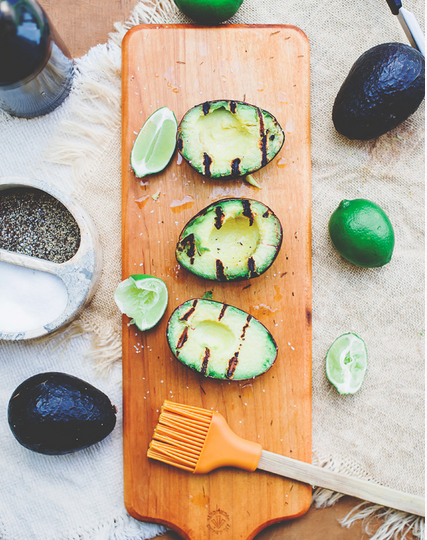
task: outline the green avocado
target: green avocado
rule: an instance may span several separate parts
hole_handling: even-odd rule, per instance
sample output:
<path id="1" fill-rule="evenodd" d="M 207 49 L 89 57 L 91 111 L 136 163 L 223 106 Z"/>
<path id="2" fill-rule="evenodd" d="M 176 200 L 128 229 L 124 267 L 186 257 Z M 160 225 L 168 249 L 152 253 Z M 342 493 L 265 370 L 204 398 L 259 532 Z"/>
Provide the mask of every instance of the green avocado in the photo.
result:
<path id="1" fill-rule="evenodd" d="M 265 205 L 257 201 L 244 198 L 231 198 L 220 200 L 203 209 L 188 222 L 181 233 L 176 246 L 176 258 L 180 265 L 190 272 L 205 279 L 220 281 L 235 281 L 244 280 L 256 277 L 265 272 L 273 263 L 280 249 L 283 235 L 281 223 L 272 210 Z"/>
<path id="2" fill-rule="evenodd" d="M 169 320 L 167 328 L 167 340 L 173 354 L 181 363 L 209 378 L 224 380 L 244 380 L 256 377 L 264 373 L 271 368 L 277 357 L 277 346 L 272 336 L 266 327 L 251 315 L 235 307 L 215 301 L 200 298 L 186 301 L 173 312 Z"/>
<path id="3" fill-rule="evenodd" d="M 344 81 L 336 97 L 333 107 L 332 117 L 335 128 L 341 134 L 350 139 L 367 140 L 378 137 L 395 128 L 417 110 L 424 97 L 425 91 L 425 60 L 423 55 L 417 50 L 405 44 L 399 43 L 385 43 L 372 48 L 359 57 L 352 67 L 347 77 Z"/>
<path id="4" fill-rule="evenodd" d="M 177 140 L 177 147 L 182 156 L 196 171 L 210 178 L 234 178 L 248 175 L 265 166 L 275 157 L 282 147 L 285 137 L 283 130 L 272 114 L 258 107 L 240 101 L 222 100 L 204 102 L 192 108 L 183 117 L 178 127 Z"/>
<path id="5" fill-rule="evenodd" d="M 70 453 L 87 447 L 104 439 L 115 427 L 117 409 L 105 394 L 90 384 L 76 377 L 58 372 L 47 372 L 38 374 L 26 380 L 17 387 L 10 399 L 8 409 L 8 420 L 11 431 L 19 443 L 28 449 L 40 453 L 50 455 L 58 455 Z"/>

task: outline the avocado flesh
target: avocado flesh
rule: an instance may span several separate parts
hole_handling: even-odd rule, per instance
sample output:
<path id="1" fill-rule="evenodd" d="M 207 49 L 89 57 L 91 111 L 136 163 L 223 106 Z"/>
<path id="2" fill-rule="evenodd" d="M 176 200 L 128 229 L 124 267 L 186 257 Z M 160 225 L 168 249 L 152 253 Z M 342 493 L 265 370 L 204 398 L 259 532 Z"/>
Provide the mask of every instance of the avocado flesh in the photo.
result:
<path id="1" fill-rule="evenodd" d="M 18 442 L 29 450 L 48 455 L 61 455 L 83 449 L 104 439 L 114 428 L 116 421 L 116 409 L 106 395 L 98 389 L 86 382 L 76 377 L 63 373 L 49 372 L 38 374 L 28 379 L 19 385 L 10 398 L 8 409 L 8 421 L 12 432 Z"/>
<path id="2" fill-rule="evenodd" d="M 226 175 L 230 174 L 230 165 L 237 156 L 248 156 L 242 167 L 246 166 L 246 170 L 257 167 L 258 163 L 253 161 L 258 159 L 259 149 L 259 128 L 257 120 L 253 114 L 241 114 L 239 117 L 222 107 L 209 114 L 198 118 L 195 127 L 195 134 L 200 142 L 200 146 L 197 151 L 201 153 L 208 153 L 214 161 L 212 165 L 212 170 L 216 170 L 221 175 Z"/>
<path id="3" fill-rule="evenodd" d="M 249 259 L 255 252 L 260 242 L 260 234 L 257 222 L 250 226 L 249 218 L 242 216 L 234 217 L 230 216 L 224 222 L 220 229 L 212 230 L 208 238 L 208 244 L 212 253 L 216 259 L 222 260 L 223 264 L 228 267 L 241 261 Z"/>
<path id="4" fill-rule="evenodd" d="M 204 299 L 196 299 L 185 302 L 174 311 L 169 319 L 167 331 L 167 339 L 172 352 L 178 360 L 191 369 L 198 372 L 207 377 L 224 380 L 243 380 L 253 378 L 262 374 L 272 366 L 277 356 L 277 346 L 270 332 L 254 317 L 240 309 L 215 301 Z"/>
<path id="5" fill-rule="evenodd" d="M 179 238 L 176 248 L 176 259 L 186 269 L 194 274 L 203 278 L 217 281 L 234 281 L 254 278 L 265 272 L 275 260 L 280 248 L 283 234 L 280 222 L 271 209 L 258 201 L 242 198 L 232 198 L 218 201 L 208 206 L 191 219 L 184 228 Z"/>
<path id="6" fill-rule="evenodd" d="M 284 133 L 277 121 L 270 113 L 252 105 L 235 101 L 222 100 L 203 103 L 191 109 L 184 116 L 178 128 L 178 149 L 185 160 L 194 168 L 203 175 L 214 178 L 226 178 L 243 176 L 251 173 L 263 167 L 277 155 L 284 142 Z"/>
<path id="7" fill-rule="evenodd" d="M 359 57 L 352 67 L 347 77 L 344 81 L 337 95 L 333 106 L 332 117 L 335 128 L 341 134 L 351 139 L 362 140 L 367 140 L 381 136 L 400 124 L 416 111 L 424 98 L 425 88 L 425 59 L 419 51 L 405 44 L 399 43 L 386 43 L 372 48 Z"/>

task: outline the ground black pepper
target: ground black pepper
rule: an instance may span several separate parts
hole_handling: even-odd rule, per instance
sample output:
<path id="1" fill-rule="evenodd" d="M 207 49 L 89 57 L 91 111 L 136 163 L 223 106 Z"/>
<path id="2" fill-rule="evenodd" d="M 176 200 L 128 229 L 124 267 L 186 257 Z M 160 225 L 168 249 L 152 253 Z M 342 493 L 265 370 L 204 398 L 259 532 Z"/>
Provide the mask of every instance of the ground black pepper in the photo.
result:
<path id="1" fill-rule="evenodd" d="M 63 204 L 46 192 L 30 187 L 18 187 L 0 190 L 0 248 L 57 263 L 62 263 L 72 258 L 76 253 L 80 244 L 80 230 L 74 218 Z"/>

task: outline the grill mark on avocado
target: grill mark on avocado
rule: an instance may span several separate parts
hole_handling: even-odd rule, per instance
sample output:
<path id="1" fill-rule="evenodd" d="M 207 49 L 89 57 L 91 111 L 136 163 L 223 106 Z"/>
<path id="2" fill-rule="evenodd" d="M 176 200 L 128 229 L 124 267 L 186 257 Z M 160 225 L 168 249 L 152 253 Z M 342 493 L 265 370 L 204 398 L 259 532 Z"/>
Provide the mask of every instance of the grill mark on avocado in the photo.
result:
<path id="1" fill-rule="evenodd" d="M 270 214 L 270 212 L 271 211 L 267 210 L 262 215 L 263 218 L 268 218 Z"/>
<path id="2" fill-rule="evenodd" d="M 185 243 L 188 243 L 187 255 L 191 258 L 194 258 L 196 246 L 195 245 L 195 239 L 194 234 L 190 234 L 187 238 L 187 242 Z"/>
<path id="3" fill-rule="evenodd" d="M 262 159 L 261 163 L 263 167 L 264 166 L 268 163 L 267 154 L 267 138 L 265 134 L 261 139 L 260 143 L 261 145 Z"/>
<path id="4" fill-rule="evenodd" d="M 243 199 L 242 201 L 243 211 L 243 215 L 249 219 L 249 226 L 252 226 L 254 219 L 251 208 L 250 201 L 246 199 Z"/>
<path id="5" fill-rule="evenodd" d="M 239 168 L 241 160 L 240 158 L 236 158 L 232 160 L 231 165 L 231 175 L 232 177 L 236 177 L 240 176 L 240 168 Z"/>
<path id="6" fill-rule="evenodd" d="M 260 134 L 260 148 L 262 157 L 261 160 L 261 166 L 265 166 L 268 162 L 267 155 L 267 135 L 265 132 L 265 128 L 264 119 L 262 113 L 260 109 L 257 109 L 257 112 L 259 120 L 260 126 L 259 130 Z"/>
<path id="7" fill-rule="evenodd" d="M 193 301 L 192 306 L 179 320 L 182 321 L 187 321 L 194 311 L 195 311 L 198 301 L 197 299 Z"/>
<path id="8" fill-rule="evenodd" d="M 237 103 L 234 101 L 230 101 L 229 105 L 230 111 L 231 112 L 234 114 L 236 113 Z"/>
<path id="9" fill-rule="evenodd" d="M 202 106 L 203 113 L 205 116 L 209 113 L 210 107 L 210 102 L 204 102 Z"/>
<path id="10" fill-rule="evenodd" d="M 226 373 L 226 377 L 229 379 L 233 377 L 238 364 L 238 360 L 239 352 L 238 350 L 230 360 L 229 359 L 228 369 Z"/>
<path id="11" fill-rule="evenodd" d="M 183 252 L 185 248 L 186 244 L 188 247 L 186 251 L 186 255 L 188 256 L 190 260 L 190 264 L 194 264 L 196 247 L 195 244 L 195 238 L 193 233 L 192 233 L 186 237 L 180 242 L 179 241 L 178 248 L 177 246 L 178 251 Z"/>
<path id="12" fill-rule="evenodd" d="M 176 349 L 179 349 L 183 347 L 188 338 L 188 327 L 186 326 L 183 331 L 180 337 L 179 337 L 178 341 L 176 345 Z"/>
<path id="13" fill-rule="evenodd" d="M 222 309 L 221 307 L 221 311 L 218 317 L 218 321 L 220 321 L 224 316 L 226 310 L 228 306 L 229 305 L 223 304 Z"/>
<path id="14" fill-rule="evenodd" d="M 212 159 L 205 151 L 203 155 L 203 160 L 204 174 L 208 177 L 212 176 L 211 175 L 210 167 L 212 163 Z"/>
<path id="15" fill-rule="evenodd" d="M 215 220 L 214 224 L 217 229 L 219 230 L 222 226 L 224 219 L 225 215 L 220 205 L 215 208 Z"/>
<path id="16" fill-rule="evenodd" d="M 210 349 L 206 347 L 205 348 L 204 357 L 203 357 L 201 369 L 201 374 L 205 376 L 207 372 L 208 364 L 210 356 Z"/>
<path id="17" fill-rule="evenodd" d="M 180 153 L 183 149 L 183 141 L 181 137 L 182 136 L 179 136 L 177 142 L 177 148 Z"/>
<path id="18" fill-rule="evenodd" d="M 216 259 L 216 275 L 218 280 L 221 281 L 226 281 L 227 279 L 224 272 L 224 266 L 221 260 L 220 259 Z"/>
<path id="19" fill-rule="evenodd" d="M 250 276 L 251 278 L 256 277 L 259 275 L 256 269 L 255 261 L 254 261 L 253 257 L 250 257 L 248 260 L 248 269 L 250 273 Z"/>
<path id="20" fill-rule="evenodd" d="M 246 331 L 249 326 L 249 324 L 252 318 L 252 315 L 249 314 L 246 320 L 246 322 L 242 329 L 242 333 L 240 337 L 243 341 L 245 339 L 245 335 Z"/>

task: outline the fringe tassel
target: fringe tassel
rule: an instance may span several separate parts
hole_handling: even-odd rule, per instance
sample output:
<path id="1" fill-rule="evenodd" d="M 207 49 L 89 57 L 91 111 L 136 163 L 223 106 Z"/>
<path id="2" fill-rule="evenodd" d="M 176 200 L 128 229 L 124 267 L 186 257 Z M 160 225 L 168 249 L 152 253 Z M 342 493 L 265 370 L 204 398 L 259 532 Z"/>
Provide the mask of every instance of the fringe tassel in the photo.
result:
<path id="1" fill-rule="evenodd" d="M 70 97 L 71 102 L 71 119 L 62 122 L 60 131 L 45 154 L 45 159 L 51 164 L 71 167 L 73 182 L 78 184 L 78 179 L 84 172 L 89 173 L 96 164 L 115 133 L 120 129 L 121 121 L 121 83 L 120 79 L 121 65 L 121 51 L 117 46 L 99 45 L 90 50 L 86 57 L 76 60 L 76 74 L 73 91 Z"/>
<path id="2" fill-rule="evenodd" d="M 104 325 L 101 329 L 91 321 L 87 321 L 82 317 L 71 322 L 65 329 L 61 329 L 46 336 L 43 336 L 34 341 L 42 342 L 46 342 L 46 346 L 53 344 L 53 351 L 60 349 L 64 352 L 73 338 L 83 336 L 88 338 L 90 343 L 90 348 L 85 354 L 86 358 L 94 363 L 95 370 L 102 376 L 109 377 L 119 361 L 121 361 L 122 353 L 121 335 L 111 326 Z"/>
<path id="3" fill-rule="evenodd" d="M 77 337 L 86 337 L 90 344 L 89 349 L 85 354 L 86 358 L 93 362 L 95 370 L 103 377 L 109 377 L 116 368 L 122 357 L 122 349 L 121 334 L 116 331 L 112 326 L 104 325 L 100 328 L 91 321 L 87 321 L 82 318 L 73 320 L 67 327 L 59 329 L 46 335 L 33 339 L 33 343 L 45 343 L 45 348 L 51 347 L 53 352 L 58 351 L 58 360 L 60 361 L 71 341 Z M 121 374 L 117 384 L 121 385 Z"/>
<path id="4" fill-rule="evenodd" d="M 316 488 L 313 492 L 312 498 L 312 502 L 316 508 L 323 508 L 334 505 L 334 504 L 345 495 L 335 492 L 329 490 L 321 488 Z"/>
<path id="5" fill-rule="evenodd" d="M 425 540 L 425 522 L 424 518 L 368 502 L 362 502 L 356 506 L 339 522 L 343 527 L 348 528 L 358 521 L 364 521 L 364 532 L 369 535 L 371 540 L 405 540 L 410 532 L 413 538 L 419 540 Z M 329 457 L 324 459 L 313 457 L 313 464 L 337 472 L 369 480 L 375 481 L 374 477 L 365 473 L 362 467 L 353 463 L 349 464 L 347 460 Z M 316 508 L 323 508 L 331 506 L 345 495 L 322 488 L 317 488 L 313 491 L 312 502 Z M 381 523 L 375 532 L 371 530 L 374 523 L 377 527 Z"/>
<path id="6" fill-rule="evenodd" d="M 95 368 L 102 376 L 109 376 L 114 367 L 122 359 L 122 349 L 121 336 L 113 327 L 100 329 L 98 328 L 94 331 L 93 324 L 87 324 L 84 320 L 80 320 L 81 330 L 82 334 L 94 332 L 91 339 L 91 347 L 85 356 L 90 360 L 94 362 Z"/>
<path id="7" fill-rule="evenodd" d="M 372 531 L 370 531 L 370 527 L 374 521 L 378 524 L 378 519 L 381 523 L 371 538 L 371 540 L 403 540 L 408 537 L 408 533 L 412 533 L 412 537 L 421 540 L 425 540 L 425 520 L 421 517 L 412 515 L 385 507 L 364 502 L 358 505 L 343 518 L 339 522 L 342 526 L 348 528 L 356 522 L 362 520 L 365 526 L 364 529 L 367 534 L 372 535 Z"/>

